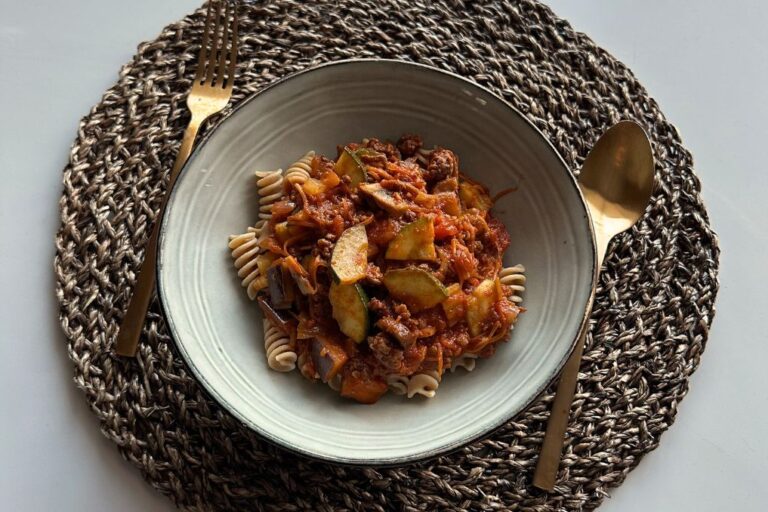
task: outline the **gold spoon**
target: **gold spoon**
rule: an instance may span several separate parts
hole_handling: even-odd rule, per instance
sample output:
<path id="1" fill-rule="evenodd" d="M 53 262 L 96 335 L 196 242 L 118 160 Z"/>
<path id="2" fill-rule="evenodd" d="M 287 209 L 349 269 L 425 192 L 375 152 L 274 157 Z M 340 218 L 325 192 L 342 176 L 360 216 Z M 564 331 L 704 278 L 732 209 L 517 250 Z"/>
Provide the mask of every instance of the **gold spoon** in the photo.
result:
<path id="1" fill-rule="evenodd" d="M 633 121 L 622 121 L 613 126 L 602 135 L 586 158 L 579 177 L 579 184 L 592 218 L 597 252 L 597 267 L 599 271 L 610 241 L 614 236 L 632 227 L 643 214 L 650 199 L 654 184 L 654 161 L 650 143 L 643 129 Z M 585 323 L 576 345 L 561 374 L 546 432 L 532 483 L 538 488 L 551 492 L 554 488 L 555 480 L 560 463 L 564 436 L 573 399 L 588 327 Z"/>

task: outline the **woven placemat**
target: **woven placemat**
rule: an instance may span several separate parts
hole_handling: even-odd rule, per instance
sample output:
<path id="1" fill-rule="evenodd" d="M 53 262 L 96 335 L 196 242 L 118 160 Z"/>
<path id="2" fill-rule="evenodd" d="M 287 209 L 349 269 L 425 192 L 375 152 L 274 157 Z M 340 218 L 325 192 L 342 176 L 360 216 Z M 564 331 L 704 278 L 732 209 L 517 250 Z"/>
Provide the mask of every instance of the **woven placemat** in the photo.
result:
<path id="1" fill-rule="evenodd" d="M 325 61 L 356 57 L 385 57 L 426 63 L 464 75 L 509 100 L 546 134 L 574 170 L 603 131 L 619 119 L 634 119 L 644 126 L 653 140 L 659 185 L 647 216 L 612 245 L 600 281 L 563 461 L 555 494 L 545 495 L 529 485 L 553 395 L 551 388 L 525 413 L 483 441 L 436 460 L 407 467 L 374 470 L 339 467 L 298 457 L 265 443 L 206 396 L 175 351 L 157 303 L 152 306 L 137 360 L 115 358 L 111 350 L 119 321 L 128 301 L 145 243 L 188 118 L 185 105 L 204 23 L 204 8 L 163 30 L 158 39 L 140 45 L 136 56 L 120 71 L 119 80 L 82 121 L 65 174 L 55 268 L 61 320 L 76 378 L 104 432 L 155 487 L 189 510 L 514 510 L 551 511 L 593 509 L 659 441 L 660 434 L 671 425 L 706 341 L 717 288 L 718 246 L 699 195 L 700 184 L 692 170 L 692 158 L 655 103 L 626 67 L 536 1 L 492 2 L 405 0 L 347 0 L 331 4 L 281 0 L 240 5 L 241 47 L 234 104 L 276 79 Z"/>

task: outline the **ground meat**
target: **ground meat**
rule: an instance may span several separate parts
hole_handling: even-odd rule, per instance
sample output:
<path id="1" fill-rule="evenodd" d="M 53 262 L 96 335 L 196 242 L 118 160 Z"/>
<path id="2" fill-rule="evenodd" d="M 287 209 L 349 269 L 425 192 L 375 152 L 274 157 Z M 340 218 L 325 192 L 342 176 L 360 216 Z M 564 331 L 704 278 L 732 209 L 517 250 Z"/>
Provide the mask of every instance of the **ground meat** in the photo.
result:
<path id="1" fill-rule="evenodd" d="M 311 163 L 310 171 L 310 175 L 314 178 L 319 178 L 329 172 L 334 172 L 335 162 L 321 155 L 316 155 L 313 159 Z"/>
<path id="2" fill-rule="evenodd" d="M 490 233 L 489 239 L 490 238 L 498 253 L 501 256 L 510 244 L 510 235 L 501 221 L 494 217 L 490 217 L 487 222 Z"/>
<path id="3" fill-rule="evenodd" d="M 389 316 L 386 316 L 379 319 L 376 324 L 381 330 L 389 334 L 399 341 L 400 344 L 404 347 L 408 347 L 414 344 L 417 340 L 416 333 L 408 328 L 405 324 L 393 317 Z"/>
<path id="4" fill-rule="evenodd" d="M 372 138 L 367 141 L 366 147 L 367 147 L 385 155 L 389 161 L 393 162 L 397 162 L 400 158 L 400 154 L 397 148 L 392 144 L 388 142 L 382 142 L 376 138 Z"/>
<path id="5" fill-rule="evenodd" d="M 369 244 L 374 244 L 381 247 L 385 247 L 396 235 L 400 226 L 392 219 L 385 214 L 382 214 L 374 219 L 367 227 L 367 235 Z"/>
<path id="6" fill-rule="evenodd" d="M 367 341 L 368 345 L 373 355 L 385 369 L 386 373 L 400 373 L 404 362 L 404 353 L 385 333 L 380 333 L 373 336 L 368 336 Z"/>
<path id="7" fill-rule="evenodd" d="M 450 150 L 441 148 L 437 148 L 431 152 L 426 170 L 424 170 L 424 178 L 428 183 L 432 183 L 452 177 L 458 177 L 459 168 L 458 157 Z"/>
<path id="8" fill-rule="evenodd" d="M 436 338 L 441 345 L 445 356 L 451 357 L 455 357 L 463 353 L 470 340 L 469 333 L 466 324 L 459 324 L 451 329 L 442 331 Z"/>
<path id="9" fill-rule="evenodd" d="M 394 338 L 405 348 L 413 346 L 418 339 L 434 335 L 436 327 L 441 325 L 428 312 L 420 313 L 418 318 L 414 317 L 404 304 L 396 302 L 390 298 L 382 300 L 374 298 L 369 303 L 369 309 L 379 317 L 375 324 L 380 329 Z"/>
<path id="10" fill-rule="evenodd" d="M 363 279 L 363 284 L 367 285 L 376 286 L 381 286 L 383 277 L 381 270 L 375 263 L 369 262 L 367 267 L 365 276 Z"/>
<path id="11" fill-rule="evenodd" d="M 386 167 L 388 160 L 388 156 L 384 153 L 380 152 L 370 153 L 362 152 L 358 154 L 358 156 L 362 162 L 368 166 L 377 167 L 382 169 Z"/>
<path id="12" fill-rule="evenodd" d="M 407 158 L 415 155 L 422 146 L 424 144 L 418 135 L 410 134 L 405 134 L 397 141 L 397 148 L 400 152 L 403 158 Z"/>
<path id="13" fill-rule="evenodd" d="M 325 260 L 330 260 L 333 251 L 334 243 L 326 238 L 322 238 L 317 240 L 316 246 L 318 255 Z"/>

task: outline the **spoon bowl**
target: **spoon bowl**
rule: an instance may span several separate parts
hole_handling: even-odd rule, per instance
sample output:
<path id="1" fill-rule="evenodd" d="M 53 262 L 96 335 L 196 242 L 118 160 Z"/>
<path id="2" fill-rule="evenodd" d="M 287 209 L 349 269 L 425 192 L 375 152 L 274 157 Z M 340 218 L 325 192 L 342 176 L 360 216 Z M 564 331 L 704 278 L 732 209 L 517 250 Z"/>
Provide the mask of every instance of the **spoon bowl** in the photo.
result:
<path id="1" fill-rule="evenodd" d="M 601 263 L 609 242 L 612 237 L 628 229 L 637 222 L 644 212 L 651 196 L 654 183 L 654 166 L 653 155 L 650 143 L 644 131 L 637 123 L 630 121 L 622 121 L 607 130 L 590 152 L 584 163 L 579 178 L 579 184 L 590 211 L 595 231 L 598 259 Z"/>

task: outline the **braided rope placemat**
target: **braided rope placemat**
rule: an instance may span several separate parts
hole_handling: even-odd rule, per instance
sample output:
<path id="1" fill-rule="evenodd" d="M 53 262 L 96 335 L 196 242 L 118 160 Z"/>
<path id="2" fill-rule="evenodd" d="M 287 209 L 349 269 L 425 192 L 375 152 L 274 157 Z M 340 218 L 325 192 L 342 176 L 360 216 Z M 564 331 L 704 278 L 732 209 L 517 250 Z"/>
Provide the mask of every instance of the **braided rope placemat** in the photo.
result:
<path id="1" fill-rule="evenodd" d="M 508 510 L 556 511 L 594 508 L 659 441 L 659 435 L 671 425 L 705 345 L 717 290 L 718 246 L 699 195 L 700 184 L 692 170 L 692 160 L 676 132 L 629 70 L 542 5 L 531 0 L 492 2 L 405 0 L 346 0 L 333 4 L 278 0 L 240 5 L 241 47 L 234 104 L 276 79 L 325 61 L 358 57 L 396 58 L 429 64 L 467 76 L 510 101 L 547 135 L 572 169 L 578 169 L 597 137 L 618 119 L 638 120 L 652 137 L 659 184 L 647 216 L 612 244 L 600 282 L 556 492 L 547 496 L 529 485 L 554 392 L 551 388 L 527 411 L 488 438 L 445 457 L 412 466 L 377 470 L 340 467 L 301 458 L 265 443 L 206 396 L 174 350 L 157 303 L 152 306 L 137 360 L 115 358 L 111 350 L 119 321 L 127 305 L 146 241 L 189 115 L 185 105 L 204 23 L 204 9 L 164 29 L 156 40 L 139 45 L 137 56 L 121 70 L 118 81 L 82 121 L 65 171 L 55 266 L 61 323 L 66 334 L 77 386 L 84 392 L 105 433 L 155 487 L 189 510 Z"/>

